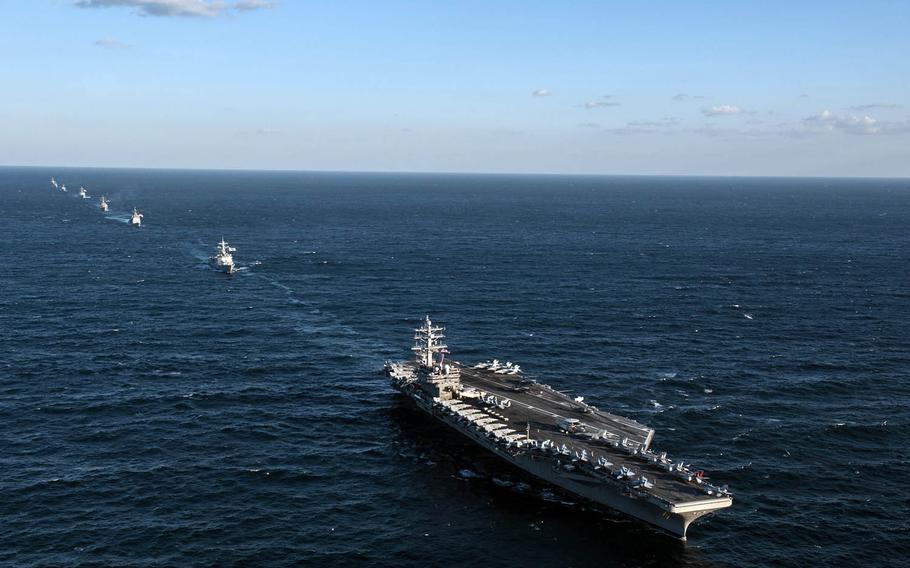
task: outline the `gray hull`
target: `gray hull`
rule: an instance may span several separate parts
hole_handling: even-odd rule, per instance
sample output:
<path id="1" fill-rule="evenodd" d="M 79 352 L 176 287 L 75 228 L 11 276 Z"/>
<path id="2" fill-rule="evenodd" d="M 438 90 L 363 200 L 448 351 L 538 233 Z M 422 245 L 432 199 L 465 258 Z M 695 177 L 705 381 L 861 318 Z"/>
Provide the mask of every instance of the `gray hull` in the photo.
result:
<path id="1" fill-rule="evenodd" d="M 460 422 L 449 414 L 441 412 L 419 397 L 409 396 L 420 409 L 471 440 L 491 453 L 539 479 L 592 502 L 619 511 L 684 541 L 688 527 L 695 520 L 717 509 L 731 506 L 732 498 L 707 498 L 699 502 L 690 502 L 677 505 L 658 503 L 632 494 L 622 484 L 563 469 L 552 458 L 532 452 L 512 452 L 498 445 L 482 432 Z"/>

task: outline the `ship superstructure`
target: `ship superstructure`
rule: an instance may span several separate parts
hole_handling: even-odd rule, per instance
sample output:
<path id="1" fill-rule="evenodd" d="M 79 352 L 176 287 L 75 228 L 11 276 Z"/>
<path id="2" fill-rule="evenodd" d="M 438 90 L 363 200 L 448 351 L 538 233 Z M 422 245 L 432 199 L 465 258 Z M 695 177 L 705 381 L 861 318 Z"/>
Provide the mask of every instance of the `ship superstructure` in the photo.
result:
<path id="1" fill-rule="evenodd" d="M 235 271 L 235 267 L 232 255 L 233 252 L 236 252 L 236 248 L 230 246 L 222 237 L 221 241 L 218 244 L 215 255 L 210 258 L 210 262 L 215 269 L 232 275 Z"/>
<path id="2" fill-rule="evenodd" d="M 622 512 L 682 539 L 693 521 L 711 512 L 732 505 L 732 496 L 726 487 L 719 487 L 709 482 L 702 472 L 651 449 L 654 430 L 633 420 L 602 411 L 584 402 L 582 397 L 571 398 L 546 385 L 522 376 L 519 366 L 509 363 L 504 365 L 495 360 L 469 367 L 454 361 L 444 362 L 449 349 L 443 342 L 443 327 L 434 326 L 428 316 L 415 332 L 414 360 L 406 362 L 387 363 L 384 369 L 394 388 L 408 396 L 419 408 L 503 459 L 536 477 L 590 501 Z"/>
<path id="3" fill-rule="evenodd" d="M 136 227 L 140 227 L 142 222 L 143 214 L 140 213 L 137 208 L 134 207 L 130 217 L 130 221 L 131 225 Z"/>

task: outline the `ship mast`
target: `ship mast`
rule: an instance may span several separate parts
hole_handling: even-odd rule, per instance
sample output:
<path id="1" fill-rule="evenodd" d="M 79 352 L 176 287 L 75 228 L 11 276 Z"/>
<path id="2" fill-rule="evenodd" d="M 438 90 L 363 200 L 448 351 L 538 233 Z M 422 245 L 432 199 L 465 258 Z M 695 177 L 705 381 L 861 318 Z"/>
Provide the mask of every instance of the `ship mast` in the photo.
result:
<path id="1" fill-rule="evenodd" d="M 442 333 L 446 328 L 438 326 L 433 326 L 428 314 L 422 326 L 416 329 L 414 338 L 415 346 L 411 348 L 415 353 L 418 362 L 422 367 L 433 368 L 435 364 L 435 354 L 438 353 L 441 355 L 439 363 L 441 364 L 444 359 L 445 355 L 449 353 L 447 346 L 440 341 L 445 337 Z"/>

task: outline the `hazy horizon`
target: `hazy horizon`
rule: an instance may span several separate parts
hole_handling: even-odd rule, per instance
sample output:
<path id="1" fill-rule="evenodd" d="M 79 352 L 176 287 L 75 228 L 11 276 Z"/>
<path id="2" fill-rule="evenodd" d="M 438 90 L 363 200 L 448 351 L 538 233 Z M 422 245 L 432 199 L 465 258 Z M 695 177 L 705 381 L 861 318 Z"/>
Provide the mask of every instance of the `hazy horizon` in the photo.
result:
<path id="1" fill-rule="evenodd" d="M 0 169 L 9 168 L 44 170 L 58 169 L 63 170 L 118 170 L 194 172 L 283 173 L 317 174 L 386 175 L 494 176 L 587 177 L 644 178 L 650 177 L 663 178 L 774 179 L 831 180 L 910 180 L 910 176 L 868 176 L 856 175 L 834 176 L 812 175 L 747 175 L 725 174 L 662 174 L 584 173 L 541 172 L 485 171 L 431 171 L 409 170 L 339 170 L 260 168 L 227 168 L 161 167 L 139 166 L 106 166 L 34 165 L 0 164 Z"/>

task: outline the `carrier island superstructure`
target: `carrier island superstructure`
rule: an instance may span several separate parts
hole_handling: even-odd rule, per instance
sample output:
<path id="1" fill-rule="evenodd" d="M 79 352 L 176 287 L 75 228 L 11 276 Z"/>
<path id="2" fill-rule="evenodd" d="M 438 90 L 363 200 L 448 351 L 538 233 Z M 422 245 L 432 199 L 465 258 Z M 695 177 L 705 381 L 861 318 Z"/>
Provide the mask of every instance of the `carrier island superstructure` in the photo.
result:
<path id="1" fill-rule="evenodd" d="M 533 476 L 589 501 L 619 511 L 684 540 L 690 523 L 705 515 L 733 504 L 728 488 L 713 485 L 702 472 L 651 449 L 654 430 L 635 421 L 602 411 L 584 402 L 582 397 L 572 398 L 546 385 L 523 376 L 518 366 L 495 361 L 469 366 L 444 359 L 449 352 L 444 342 L 443 327 L 434 326 L 428 316 L 415 333 L 414 360 L 406 362 L 387 362 L 384 369 L 395 388 L 410 398 L 419 408 L 489 451 Z"/>

